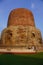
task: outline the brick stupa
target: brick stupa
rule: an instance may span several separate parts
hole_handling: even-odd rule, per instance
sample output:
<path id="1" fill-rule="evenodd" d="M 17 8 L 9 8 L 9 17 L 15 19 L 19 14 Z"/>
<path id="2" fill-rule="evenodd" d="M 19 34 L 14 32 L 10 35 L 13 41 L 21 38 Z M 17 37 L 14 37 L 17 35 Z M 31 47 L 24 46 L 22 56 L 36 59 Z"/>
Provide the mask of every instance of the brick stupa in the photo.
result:
<path id="1" fill-rule="evenodd" d="M 8 22 L 8 26 L 13 25 L 26 25 L 31 26 L 35 26 L 34 18 L 32 12 L 30 10 L 23 8 L 20 8 L 12 10 L 9 16 Z"/>
<path id="2" fill-rule="evenodd" d="M 2 41 L 1 47 L 3 47 L 7 49 L 8 48 L 12 49 L 13 48 L 14 49 L 14 52 L 26 52 L 27 53 L 27 52 L 30 52 L 31 49 L 31 52 L 34 51 L 36 52 L 36 51 L 39 51 L 41 49 L 41 46 L 42 46 L 42 37 L 41 37 L 41 33 L 40 30 L 36 28 L 36 26 L 35 26 L 34 18 L 32 12 L 29 10 L 24 8 L 17 8 L 17 9 L 15 9 L 11 11 L 8 20 L 7 28 L 6 28 L 2 31 L 1 40 Z M 20 50 L 18 51 L 18 49 Z M 23 51 L 24 50 L 24 51 Z M 26 51 L 25 51 L 26 50 Z"/>

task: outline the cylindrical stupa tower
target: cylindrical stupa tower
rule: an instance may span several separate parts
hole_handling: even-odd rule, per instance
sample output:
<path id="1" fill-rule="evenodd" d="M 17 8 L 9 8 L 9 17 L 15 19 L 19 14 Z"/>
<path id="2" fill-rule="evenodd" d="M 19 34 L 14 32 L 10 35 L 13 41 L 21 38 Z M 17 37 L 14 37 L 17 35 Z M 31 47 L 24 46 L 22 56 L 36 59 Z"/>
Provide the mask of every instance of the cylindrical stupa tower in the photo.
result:
<path id="1" fill-rule="evenodd" d="M 8 23 L 7 26 L 11 26 L 20 25 L 24 25 L 25 26 L 26 25 L 31 26 L 35 26 L 34 18 L 32 12 L 30 10 L 23 8 L 18 8 L 16 9 L 15 9 L 11 11 L 8 19 Z"/>
<path id="2" fill-rule="evenodd" d="M 26 48 L 26 51 L 32 49 L 34 52 L 34 50 L 37 51 L 38 50 L 39 52 L 42 44 L 42 39 L 40 30 L 35 27 L 35 24 L 33 15 L 31 11 L 27 9 L 23 8 L 19 8 L 12 10 L 10 13 L 9 18 L 8 16 L 8 21 L 7 28 L 6 28 L 3 30 L 1 35 L 2 47 L 7 47 L 13 49 L 11 48 L 17 49 L 18 52 L 18 49 L 22 49 L 23 52 L 23 48 L 25 50 Z M 0 45 L 0 47 L 1 47 L 1 46 Z"/>

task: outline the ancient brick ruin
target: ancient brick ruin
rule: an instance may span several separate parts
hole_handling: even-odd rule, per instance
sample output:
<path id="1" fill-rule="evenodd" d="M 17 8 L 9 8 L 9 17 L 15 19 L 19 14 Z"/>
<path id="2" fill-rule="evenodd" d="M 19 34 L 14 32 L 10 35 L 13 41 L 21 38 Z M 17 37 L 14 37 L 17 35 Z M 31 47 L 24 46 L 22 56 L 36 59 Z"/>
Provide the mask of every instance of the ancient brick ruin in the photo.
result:
<path id="1" fill-rule="evenodd" d="M 33 15 L 31 11 L 27 9 L 23 8 L 18 8 L 16 9 L 15 9 L 11 11 L 8 19 L 7 28 L 6 28 L 2 31 L 1 38 L 2 44 L 0 46 L 3 47 L 1 46 L 8 48 L 6 47 L 16 48 L 23 49 L 21 48 L 28 49 L 34 48 L 34 50 L 40 50 L 40 49 L 42 46 L 42 38 L 40 30 L 36 28 Z"/>

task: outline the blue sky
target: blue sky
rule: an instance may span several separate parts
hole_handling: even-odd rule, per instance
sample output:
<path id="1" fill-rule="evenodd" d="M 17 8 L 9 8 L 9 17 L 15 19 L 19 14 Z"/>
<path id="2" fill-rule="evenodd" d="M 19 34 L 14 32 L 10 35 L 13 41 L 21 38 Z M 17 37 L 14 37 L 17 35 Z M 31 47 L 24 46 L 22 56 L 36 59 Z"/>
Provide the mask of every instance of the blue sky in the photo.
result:
<path id="1" fill-rule="evenodd" d="M 2 30 L 7 27 L 8 17 L 11 10 L 17 8 L 26 8 L 32 11 L 33 13 L 36 26 L 36 28 L 39 28 L 41 32 L 41 33 L 43 37 L 43 0 L 0 0 L 0 34 Z"/>

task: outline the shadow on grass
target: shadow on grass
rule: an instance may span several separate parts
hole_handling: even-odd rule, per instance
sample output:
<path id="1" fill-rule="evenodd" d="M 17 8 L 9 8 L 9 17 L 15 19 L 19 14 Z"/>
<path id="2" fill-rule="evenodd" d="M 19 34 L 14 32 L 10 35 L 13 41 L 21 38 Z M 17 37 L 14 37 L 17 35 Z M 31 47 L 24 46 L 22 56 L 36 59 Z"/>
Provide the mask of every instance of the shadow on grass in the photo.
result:
<path id="1" fill-rule="evenodd" d="M 7 54 L 2 54 L 4 55 L 0 55 L 0 65 L 43 65 L 43 56 L 42 58 L 39 53 L 39 55 L 33 55 L 35 54 L 31 55 L 32 54 L 24 55 L 19 55 Z"/>

